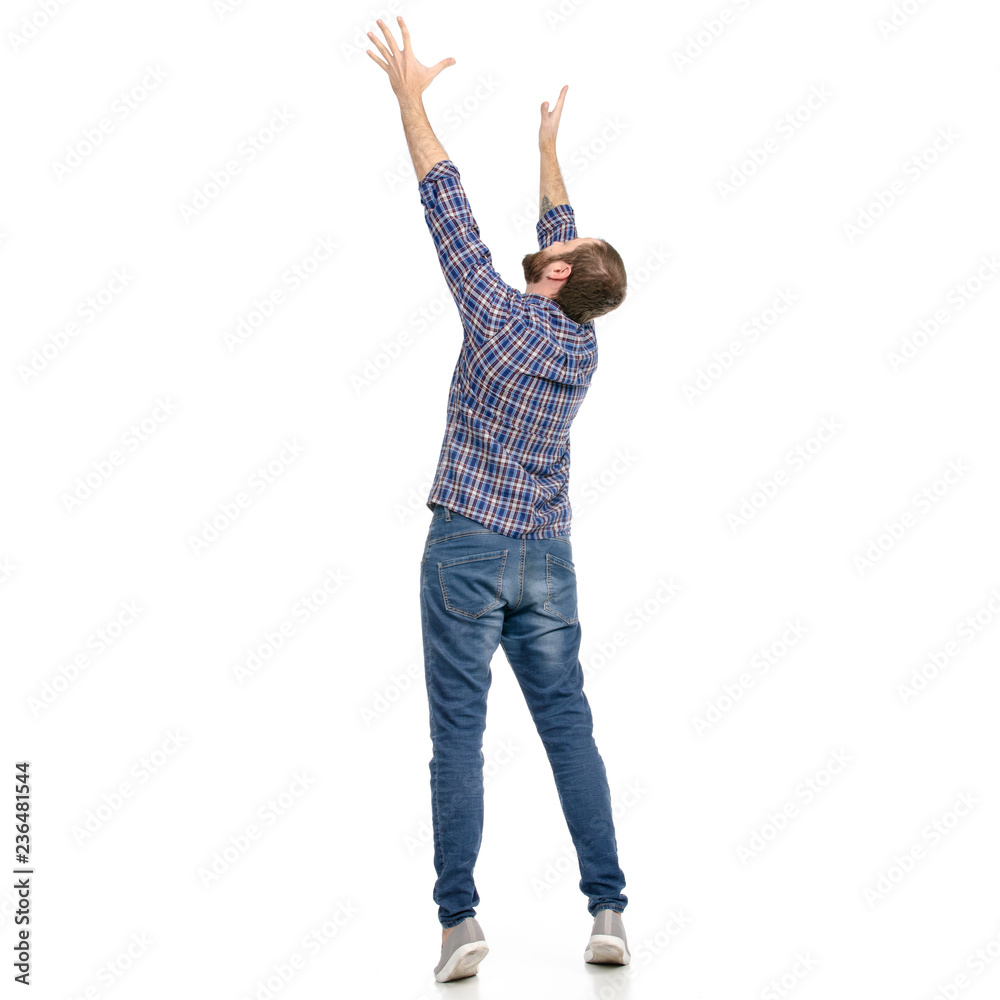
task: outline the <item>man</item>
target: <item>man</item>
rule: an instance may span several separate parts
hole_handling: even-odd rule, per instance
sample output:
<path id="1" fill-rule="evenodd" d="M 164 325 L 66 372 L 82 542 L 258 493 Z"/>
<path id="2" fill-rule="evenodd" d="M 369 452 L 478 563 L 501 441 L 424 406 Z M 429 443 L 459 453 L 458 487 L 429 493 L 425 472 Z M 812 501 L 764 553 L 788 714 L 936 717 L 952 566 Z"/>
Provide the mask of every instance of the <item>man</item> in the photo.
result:
<path id="1" fill-rule="evenodd" d="M 488 948 L 475 914 L 479 899 L 472 874 L 481 844 L 483 816 L 482 742 L 493 653 L 502 644 L 544 745 L 579 862 L 581 883 L 594 924 L 584 956 L 587 962 L 625 964 L 630 960 L 621 914 L 626 905 L 605 768 L 593 737 L 591 709 L 583 690 L 575 571 L 570 540 L 569 431 L 598 361 L 593 319 L 617 307 L 625 297 L 626 275 L 620 255 L 604 240 L 578 237 L 556 158 L 555 141 L 566 91 L 564 86 L 553 111 L 541 104 L 539 252 L 524 255 L 525 293 L 505 284 L 493 268 L 455 167 L 433 133 L 422 104 L 421 92 L 454 58 L 427 68 L 415 60 L 406 23 L 398 17 L 404 47 L 399 48 L 389 27 L 378 20 L 386 44 L 369 32 L 382 57 L 367 53 L 388 75 L 398 104 L 429 228 L 463 324 L 463 345 L 451 382 L 444 439 L 427 506 L 433 511 L 421 565 L 421 616 L 433 755 L 430 764 L 436 881 L 433 893 L 442 929 L 442 952 L 434 977 L 442 982 L 474 975 Z"/>

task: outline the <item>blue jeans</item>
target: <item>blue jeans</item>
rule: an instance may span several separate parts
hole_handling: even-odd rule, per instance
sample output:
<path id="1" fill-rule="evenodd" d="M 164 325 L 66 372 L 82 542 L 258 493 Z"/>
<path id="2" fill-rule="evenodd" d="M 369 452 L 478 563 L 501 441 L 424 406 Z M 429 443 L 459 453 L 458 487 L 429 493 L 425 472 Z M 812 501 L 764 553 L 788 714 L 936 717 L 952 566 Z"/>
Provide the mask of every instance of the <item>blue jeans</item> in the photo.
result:
<path id="1" fill-rule="evenodd" d="M 483 738 L 493 655 L 500 644 L 519 684 L 551 765 L 561 805 L 579 861 L 581 891 L 587 896 L 590 914 L 607 907 L 621 912 L 627 903 L 624 874 L 619 867 L 608 780 L 594 737 L 591 710 L 583 689 L 575 573 L 570 538 L 522 539 L 504 535 L 440 505 L 435 505 L 421 563 L 421 614 L 425 672 L 433 749 L 430 771 L 436 880 L 433 895 L 442 927 L 450 927 L 475 914 L 479 898 L 472 875 L 481 845 L 483 822 Z"/>

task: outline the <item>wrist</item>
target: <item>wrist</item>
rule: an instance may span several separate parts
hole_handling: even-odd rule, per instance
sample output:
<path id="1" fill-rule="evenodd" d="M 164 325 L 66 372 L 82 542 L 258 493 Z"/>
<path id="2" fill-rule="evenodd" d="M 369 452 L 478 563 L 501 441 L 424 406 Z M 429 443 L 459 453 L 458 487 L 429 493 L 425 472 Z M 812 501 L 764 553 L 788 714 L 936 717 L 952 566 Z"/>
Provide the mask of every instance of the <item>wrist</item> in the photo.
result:
<path id="1" fill-rule="evenodd" d="M 407 92 L 397 96 L 401 113 L 409 112 L 423 112 L 422 95 L 418 92 Z"/>

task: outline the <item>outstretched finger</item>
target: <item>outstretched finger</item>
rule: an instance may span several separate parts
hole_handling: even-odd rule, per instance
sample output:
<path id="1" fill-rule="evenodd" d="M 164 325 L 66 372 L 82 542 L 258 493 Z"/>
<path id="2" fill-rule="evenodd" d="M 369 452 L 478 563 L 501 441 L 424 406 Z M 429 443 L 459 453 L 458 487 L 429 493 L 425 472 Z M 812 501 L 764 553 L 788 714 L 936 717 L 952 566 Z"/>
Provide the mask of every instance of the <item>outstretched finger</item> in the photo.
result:
<path id="1" fill-rule="evenodd" d="M 568 89 L 568 85 L 564 85 L 557 100 L 555 110 L 556 112 L 560 111 L 563 104 L 566 93 Z"/>
<path id="2" fill-rule="evenodd" d="M 448 58 L 443 59 L 430 70 L 432 78 L 441 72 L 445 68 L 456 63 L 453 58 L 448 57 Z"/>
<path id="3" fill-rule="evenodd" d="M 404 50 L 410 47 L 410 35 L 408 29 L 401 15 L 396 17 L 401 30 Z"/>
<path id="4" fill-rule="evenodd" d="M 394 54 L 400 51 L 393 34 L 388 25 L 383 21 L 380 18 L 377 23 L 385 36 L 387 45 L 390 51 Z"/>
<path id="5" fill-rule="evenodd" d="M 381 41 L 376 37 L 374 33 L 369 31 L 368 36 L 386 61 L 387 62 L 393 58 L 389 51 Z"/>
<path id="6" fill-rule="evenodd" d="M 367 53 L 384 71 L 389 72 L 388 65 L 380 59 L 370 50 L 366 50 Z"/>

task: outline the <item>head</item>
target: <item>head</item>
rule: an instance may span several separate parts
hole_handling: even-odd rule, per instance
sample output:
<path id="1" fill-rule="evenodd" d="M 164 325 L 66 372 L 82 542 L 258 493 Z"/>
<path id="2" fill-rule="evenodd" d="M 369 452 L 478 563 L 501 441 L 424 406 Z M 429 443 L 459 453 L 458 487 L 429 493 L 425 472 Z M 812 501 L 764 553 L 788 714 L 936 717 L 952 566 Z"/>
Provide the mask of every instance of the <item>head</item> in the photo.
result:
<path id="1" fill-rule="evenodd" d="M 626 273 L 622 259 L 616 250 L 604 240 L 590 237 L 579 237 L 572 240 L 553 242 L 547 249 L 524 255 L 522 262 L 528 293 L 541 294 L 553 299 L 572 320 L 583 323 L 608 313 L 620 305 L 626 294 Z"/>

